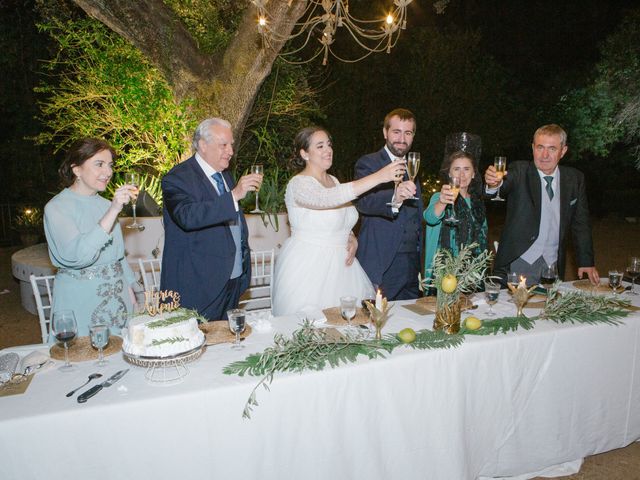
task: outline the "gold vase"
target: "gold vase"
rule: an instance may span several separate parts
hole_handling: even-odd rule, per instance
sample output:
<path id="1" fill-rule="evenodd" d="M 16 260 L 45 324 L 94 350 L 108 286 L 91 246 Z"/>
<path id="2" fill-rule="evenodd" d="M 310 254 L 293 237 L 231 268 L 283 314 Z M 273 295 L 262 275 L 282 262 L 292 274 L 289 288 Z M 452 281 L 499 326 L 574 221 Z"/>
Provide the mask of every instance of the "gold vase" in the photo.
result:
<path id="1" fill-rule="evenodd" d="M 435 318 L 433 326 L 434 330 L 442 330 L 449 334 L 459 333 L 461 321 L 461 310 L 459 301 L 452 304 L 446 304 L 444 305 L 436 311 Z"/>

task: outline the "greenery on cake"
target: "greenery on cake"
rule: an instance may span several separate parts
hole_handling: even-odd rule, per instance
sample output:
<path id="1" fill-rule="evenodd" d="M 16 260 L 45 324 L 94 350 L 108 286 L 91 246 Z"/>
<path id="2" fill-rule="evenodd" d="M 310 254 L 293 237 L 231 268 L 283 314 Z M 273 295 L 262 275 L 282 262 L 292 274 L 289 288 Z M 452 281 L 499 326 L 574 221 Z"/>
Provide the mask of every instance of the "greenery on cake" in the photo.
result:
<path id="1" fill-rule="evenodd" d="M 195 310 L 180 308 L 171 312 L 171 317 L 163 317 L 148 323 L 146 326 L 151 329 L 167 327 L 189 320 L 191 318 L 196 318 L 199 324 L 208 321 Z"/>
<path id="2" fill-rule="evenodd" d="M 166 344 L 173 344 L 187 341 L 187 339 L 181 336 L 179 337 L 168 337 L 164 339 L 159 340 L 155 339 L 151 342 L 151 346 L 158 346 Z"/>

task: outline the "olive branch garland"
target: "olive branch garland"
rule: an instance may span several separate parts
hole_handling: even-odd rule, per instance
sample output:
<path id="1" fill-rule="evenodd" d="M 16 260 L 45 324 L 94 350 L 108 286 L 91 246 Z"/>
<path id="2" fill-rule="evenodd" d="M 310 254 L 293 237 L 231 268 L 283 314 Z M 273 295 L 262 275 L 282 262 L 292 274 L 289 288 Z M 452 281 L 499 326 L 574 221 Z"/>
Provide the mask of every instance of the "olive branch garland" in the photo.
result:
<path id="1" fill-rule="evenodd" d="M 381 341 L 361 339 L 357 335 L 335 334 L 335 330 L 317 329 L 307 320 L 288 338 L 281 334 L 275 334 L 273 346 L 266 348 L 263 352 L 250 355 L 243 360 L 234 362 L 224 367 L 223 373 L 229 375 L 240 375 L 263 376 L 253 389 L 243 409 L 243 418 L 249 419 L 254 407 L 258 406 L 257 392 L 261 385 L 268 392 L 276 372 L 301 372 L 305 370 L 321 370 L 328 365 L 334 368 L 340 365 L 355 362 L 360 354 L 372 358 L 384 358 L 400 345 L 422 350 L 429 349 L 456 348 L 463 344 L 466 335 L 494 335 L 514 332 L 519 329 L 531 330 L 537 320 L 548 320 L 558 323 L 574 323 L 620 325 L 620 319 L 629 315 L 629 301 L 572 291 L 558 294 L 559 281 L 551 289 L 543 311 L 540 315 L 533 317 L 504 317 L 484 321 L 479 329 L 471 330 L 463 326 L 458 334 L 449 335 L 442 331 L 418 330 L 414 342 L 405 344 L 394 334 L 385 334 Z"/>

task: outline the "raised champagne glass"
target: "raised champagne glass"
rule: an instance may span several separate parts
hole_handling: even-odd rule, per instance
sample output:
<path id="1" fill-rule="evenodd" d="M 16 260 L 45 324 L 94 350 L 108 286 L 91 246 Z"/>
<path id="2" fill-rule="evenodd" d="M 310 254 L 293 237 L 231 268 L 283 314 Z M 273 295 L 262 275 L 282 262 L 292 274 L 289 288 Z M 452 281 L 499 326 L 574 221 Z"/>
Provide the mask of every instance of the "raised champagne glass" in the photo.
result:
<path id="1" fill-rule="evenodd" d="M 402 179 L 403 175 L 398 173 L 395 177 L 394 184 L 394 189 L 392 201 L 387 203 L 386 205 L 394 208 L 398 208 L 401 206 L 402 202 L 396 202 L 395 199 L 398 185 L 402 182 Z M 397 158 L 393 160 L 394 163 L 402 160 Z"/>
<path id="2" fill-rule="evenodd" d="M 410 180 L 414 183 L 420 166 L 420 152 L 409 152 L 407 155 L 407 172 Z M 413 196 L 408 199 L 414 200 L 418 200 L 418 197 Z"/>
<path id="3" fill-rule="evenodd" d="M 255 207 L 254 209 L 249 212 L 251 213 L 264 213 L 264 211 L 259 208 L 259 191 L 260 187 L 259 186 L 255 193 Z M 255 164 L 251 166 L 251 173 L 254 174 L 258 174 L 263 175 L 264 170 L 263 169 L 263 165 L 261 164 Z"/>
<path id="4" fill-rule="evenodd" d="M 496 175 L 501 182 L 503 178 L 506 170 L 507 157 L 502 156 L 496 156 L 494 159 L 494 166 L 496 171 Z M 498 187 L 497 193 L 495 197 L 490 200 L 494 201 L 505 201 L 500 195 L 500 184 Z"/>
<path id="5" fill-rule="evenodd" d="M 445 224 L 452 226 L 456 226 L 459 222 L 455 214 L 455 204 L 460 188 L 460 177 L 456 176 L 449 176 L 449 184 L 454 197 L 452 206 L 450 204 L 450 213 L 448 217 L 444 219 Z"/>
<path id="6" fill-rule="evenodd" d="M 627 273 L 632 281 L 632 288 L 628 293 L 635 295 L 639 295 L 635 290 L 635 280 L 640 274 L 640 257 L 631 257 L 629 263 L 627 267 Z"/>
<path id="7" fill-rule="evenodd" d="M 68 351 L 68 344 L 74 340 L 77 334 L 77 325 L 75 316 L 73 310 L 60 310 L 54 312 L 52 316 L 52 331 L 56 340 L 64 345 L 65 358 L 65 362 L 63 366 L 59 367 L 59 370 L 63 372 L 71 372 L 76 370 L 76 367 L 69 362 Z"/>
<path id="8" fill-rule="evenodd" d="M 609 281 L 609 285 L 612 289 L 613 291 L 613 295 L 616 296 L 617 294 L 617 289 L 620 287 L 622 279 L 623 273 L 616 270 L 613 270 L 608 272 Z"/>
<path id="9" fill-rule="evenodd" d="M 127 172 L 124 176 L 124 183 L 134 187 L 135 191 L 131 193 L 131 202 L 133 218 L 133 222 L 125 227 L 127 228 L 132 229 L 138 229 L 142 226 L 137 221 L 136 211 L 137 201 L 139 191 L 140 177 L 138 173 L 132 172 Z"/>

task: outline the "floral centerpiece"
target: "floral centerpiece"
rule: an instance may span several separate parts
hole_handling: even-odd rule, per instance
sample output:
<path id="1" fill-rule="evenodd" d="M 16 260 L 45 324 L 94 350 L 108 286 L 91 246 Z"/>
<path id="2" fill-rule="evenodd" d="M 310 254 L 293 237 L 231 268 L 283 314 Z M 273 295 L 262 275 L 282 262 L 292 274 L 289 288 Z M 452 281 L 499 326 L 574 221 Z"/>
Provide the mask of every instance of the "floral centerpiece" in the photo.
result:
<path id="1" fill-rule="evenodd" d="M 437 290 L 436 317 L 434 323 L 434 330 L 442 330 L 450 334 L 459 332 L 460 327 L 461 295 L 475 292 L 485 276 L 486 270 L 492 258 L 492 253 L 486 250 L 476 257 L 473 253 L 474 249 L 478 246 L 475 242 L 462 248 L 456 257 L 449 250 L 439 249 L 434 256 L 432 271 L 432 276 L 420 280 L 420 286 L 423 291 L 431 287 Z"/>

